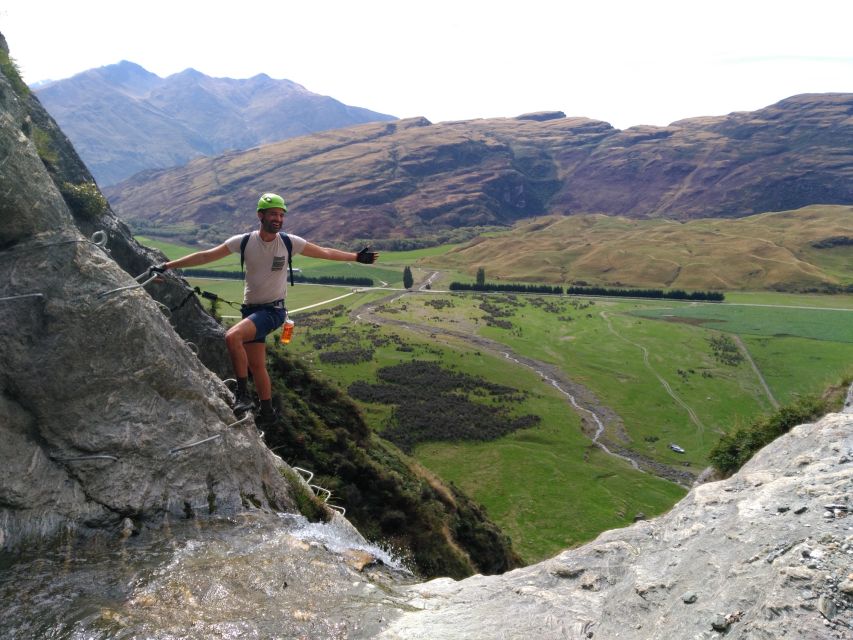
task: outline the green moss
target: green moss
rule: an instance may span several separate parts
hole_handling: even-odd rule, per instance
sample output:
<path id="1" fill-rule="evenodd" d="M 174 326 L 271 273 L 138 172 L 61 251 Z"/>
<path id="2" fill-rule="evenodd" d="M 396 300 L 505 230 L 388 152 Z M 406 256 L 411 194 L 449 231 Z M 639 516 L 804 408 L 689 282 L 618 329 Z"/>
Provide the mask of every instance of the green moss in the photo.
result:
<path id="1" fill-rule="evenodd" d="M 262 505 L 261 501 L 253 494 L 250 494 L 241 492 L 241 498 L 242 506 L 247 509 L 254 507 L 255 508 L 260 508 Z"/>
<path id="2" fill-rule="evenodd" d="M 31 132 L 33 143 L 35 144 L 37 152 L 42 161 L 47 165 L 56 166 L 59 161 L 59 155 L 54 147 L 51 136 L 45 131 L 36 126 L 32 126 Z"/>
<path id="3" fill-rule="evenodd" d="M 280 473 L 290 486 L 292 491 L 292 496 L 296 503 L 299 513 L 304 516 L 310 521 L 314 522 L 321 521 L 328 521 L 330 516 L 329 511 L 305 484 L 295 471 L 289 468 L 281 468 Z"/>

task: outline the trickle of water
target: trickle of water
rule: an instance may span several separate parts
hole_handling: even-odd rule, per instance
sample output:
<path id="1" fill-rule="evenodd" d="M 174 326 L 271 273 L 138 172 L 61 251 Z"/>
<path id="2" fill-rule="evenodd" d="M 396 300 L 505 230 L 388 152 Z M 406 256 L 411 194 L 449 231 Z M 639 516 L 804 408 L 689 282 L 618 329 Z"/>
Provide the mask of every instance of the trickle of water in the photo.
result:
<path id="1" fill-rule="evenodd" d="M 5 612 L 0 637 L 15 639 L 35 638 L 84 640 L 129 639 L 302 638 L 372 638 L 400 609 L 402 602 L 396 595 L 397 588 L 415 579 L 392 554 L 368 544 L 344 524 L 313 524 L 298 516 L 273 517 L 248 515 L 231 519 L 175 523 L 128 539 L 65 544 L 20 557 L 0 557 L 0 598 Z M 374 558 L 380 562 L 360 572 L 366 558 Z M 364 555 L 353 562 L 353 551 Z"/>

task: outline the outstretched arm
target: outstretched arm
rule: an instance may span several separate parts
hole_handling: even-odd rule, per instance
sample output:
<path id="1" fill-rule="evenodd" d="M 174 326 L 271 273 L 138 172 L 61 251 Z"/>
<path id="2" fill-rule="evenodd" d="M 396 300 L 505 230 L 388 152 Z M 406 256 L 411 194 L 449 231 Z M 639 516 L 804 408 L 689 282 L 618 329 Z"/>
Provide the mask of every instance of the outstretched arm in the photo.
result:
<path id="1" fill-rule="evenodd" d="M 167 262 L 161 266 L 166 269 L 172 269 L 197 266 L 209 263 L 224 257 L 230 254 L 231 250 L 224 243 L 209 250 L 196 252 L 175 260 Z"/>
<path id="2" fill-rule="evenodd" d="M 321 247 L 312 243 L 308 242 L 303 249 L 302 254 L 308 257 L 342 261 L 356 261 L 366 263 L 374 263 L 380 254 L 370 251 L 366 248 L 359 252 L 347 252 L 331 248 Z"/>

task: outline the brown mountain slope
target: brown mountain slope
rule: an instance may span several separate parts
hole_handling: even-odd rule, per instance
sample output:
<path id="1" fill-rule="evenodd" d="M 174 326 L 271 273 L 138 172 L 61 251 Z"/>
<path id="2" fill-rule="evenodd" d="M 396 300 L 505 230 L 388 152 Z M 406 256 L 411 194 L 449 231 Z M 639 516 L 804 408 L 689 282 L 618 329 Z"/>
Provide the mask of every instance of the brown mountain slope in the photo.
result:
<path id="1" fill-rule="evenodd" d="M 795 290 L 841 288 L 853 286 L 853 206 L 821 205 L 793 211 L 761 214 L 738 219 L 704 219 L 682 222 L 667 220 L 639 220 L 601 215 L 551 216 L 519 223 L 512 231 L 479 240 L 438 257 L 425 260 L 422 266 L 461 270 L 473 276 L 481 266 L 490 280 L 566 283 L 652 288 L 711 289 L 762 289 Z"/>
<path id="2" fill-rule="evenodd" d="M 603 122 L 580 118 L 478 120 L 433 124 L 421 119 L 367 125 L 309 136 L 209 159 L 197 160 L 182 168 L 139 175 L 107 191 L 112 205 L 127 219 L 160 227 L 180 225 L 191 234 L 200 222 L 215 226 L 218 237 L 253 225 L 252 204 L 259 193 L 269 190 L 281 191 L 292 204 L 289 224 L 292 231 L 320 240 L 382 239 L 423 236 L 449 229 L 479 225 L 508 225 L 521 219 L 544 214 L 602 213 L 636 218 L 658 217 L 682 220 L 703 217 L 738 217 L 759 212 L 794 209 L 810 204 L 853 204 L 853 94 L 819 94 L 793 97 L 759 111 L 680 121 L 667 127 L 636 127 L 621 132 Z"/>

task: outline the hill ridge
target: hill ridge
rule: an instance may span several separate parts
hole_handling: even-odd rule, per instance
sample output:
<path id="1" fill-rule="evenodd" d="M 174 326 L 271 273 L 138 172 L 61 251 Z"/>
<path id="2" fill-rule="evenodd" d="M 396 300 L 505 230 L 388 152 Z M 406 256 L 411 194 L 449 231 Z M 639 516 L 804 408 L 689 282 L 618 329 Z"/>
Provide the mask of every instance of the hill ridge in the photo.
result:
<path id="1" fill-rule="evenodd" d="M 825 94 L 793 97 L 758 111 L 689 121 L 681 126 L 639 127 L 619 131 L 607 123 L 586 118 L 553 118 L 542 121 L 508 118 L 472 120 L 402 128 L 369 142 L 378 124 L 368 124 L 287 140 L 223 158 L 201 160 L 191 166 L 135 177 L 107 189 L 108 198 L 127 220 L 155 227 L 213 225 L 225 233 L 238 231 L 245 220 L 245 209 L 260 192 L 279 189 L 293 205 L 289 218 L 295 232 L 317 240 L 344 241 L 436 237 L 456 229 L 488 225 L 509 226 L 517 221 L 541 215 L 608 214 L 640 219 L 738 218 L 762 212 L 791 210 L 814 204 L 853 205 L 853 94 Z M 328 139 L 336 140 L 335 153 L 328 152 Z"/>

